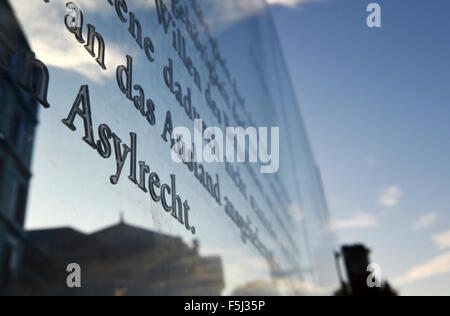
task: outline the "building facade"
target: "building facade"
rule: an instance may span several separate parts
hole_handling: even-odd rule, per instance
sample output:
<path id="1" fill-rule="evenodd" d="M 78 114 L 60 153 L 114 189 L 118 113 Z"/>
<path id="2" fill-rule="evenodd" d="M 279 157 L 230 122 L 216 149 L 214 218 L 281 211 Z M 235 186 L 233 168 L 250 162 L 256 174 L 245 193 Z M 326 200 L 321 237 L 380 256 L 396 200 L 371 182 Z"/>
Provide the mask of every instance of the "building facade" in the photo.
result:
<path id="1" fill-rule="evenodd" d="M 38 111 L 38 103 L 21 83 L 23 78 L 21 72 L 27 61 L 25 55 L 31 52 L 26 40 L 8 2 L 0 1 L 0 39 L 1 43 L 0 50 L 0 82 L 0 188 L 0 224 L 2 228 L 0 232 L 0 284 L 5 285 L 17 276 L 23 245 L 24 235 L 24 227 L 27 199 L 31 175 L 31 162 Z"/>

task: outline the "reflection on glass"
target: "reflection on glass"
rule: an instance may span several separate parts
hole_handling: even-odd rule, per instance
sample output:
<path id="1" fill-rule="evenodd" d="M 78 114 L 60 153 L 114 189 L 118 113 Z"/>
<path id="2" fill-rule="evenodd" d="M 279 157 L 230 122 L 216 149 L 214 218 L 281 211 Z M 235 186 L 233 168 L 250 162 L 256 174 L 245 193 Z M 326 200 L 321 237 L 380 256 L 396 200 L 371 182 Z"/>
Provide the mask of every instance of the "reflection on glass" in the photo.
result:
<path id="1" fill-rule="evenodd" d="M 42 293 L 54 295 L 72 294 L 70 290 L 59 281 L 65 279 L 67 275 L 60 267 L 73 260 L 82 267 L 83 286 L 75 292 L 79 295 L 184 295 L 192 296 L 209 294 L 215 296 L 221 295 L 224 285 L 221 257 L 200 257 L 198 241 L 192 246 L 186 245 L 181 239 L 131 226 L 122 222 L 116 225 L 88 235 L 69 228 L 61 228 L 33 231 L 28 232 L 28 238 L 33 242 L 27 245 L 24 257 L 24 270 L 28 272 L 22 278 L 18 287 L 20 293 Z"/>
<path id="2" fill-rule="evenodd" d="M 310 149 L 296 100 L 268 8 L 263 0 L 203 0 L 52 1 L 2 0 L 0 4 L 0 99 L 0 281 L 2 294 L 129 295 L 294 295 L 329 294 L 337 286 L 333 258 L 334 238 L 328 226 L 328 212 L 319 172 Z M 192 129 L 194 119 L 202 119 L 205 127 L 280 127 L 280 170 L 273 174 L 261 174 L 259 163 L 174 163 L 171 158 L 171 130 L 179 125 Z M 82 288 L 68 288 L 66 267 L 74 262 L 81 268 Z M 118 224 L 117 214 L 123 214 Z"/>

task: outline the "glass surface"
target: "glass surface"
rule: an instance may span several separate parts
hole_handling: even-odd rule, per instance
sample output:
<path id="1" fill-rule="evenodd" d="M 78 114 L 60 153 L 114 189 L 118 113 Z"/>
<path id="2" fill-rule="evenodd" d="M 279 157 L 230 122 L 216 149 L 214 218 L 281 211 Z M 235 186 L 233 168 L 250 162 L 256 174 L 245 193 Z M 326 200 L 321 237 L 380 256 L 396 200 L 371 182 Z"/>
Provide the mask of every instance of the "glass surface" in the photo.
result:
<path id="1" fill-rule="evenodd" d="M 328 211 L 319 171 L 314 160 L 268 6 L 263 0 L 196 0 L 58 1 L 1 0 L 0 5 L 0 100 L 0 280 L 2 294 L 128 295 L 328 295 L 338 287 L 333 254 L 335 238 L 328 228 Z M 279 127 L 279 171 L 263 175 L 259 163 L 175 163 L 171 157 L 170 127 L 185 126 L 194 134 L 194 118 L 201 118 L 206 127 Z M 81 288 L 69 287 L 71 263 L 81 268 Z"/>

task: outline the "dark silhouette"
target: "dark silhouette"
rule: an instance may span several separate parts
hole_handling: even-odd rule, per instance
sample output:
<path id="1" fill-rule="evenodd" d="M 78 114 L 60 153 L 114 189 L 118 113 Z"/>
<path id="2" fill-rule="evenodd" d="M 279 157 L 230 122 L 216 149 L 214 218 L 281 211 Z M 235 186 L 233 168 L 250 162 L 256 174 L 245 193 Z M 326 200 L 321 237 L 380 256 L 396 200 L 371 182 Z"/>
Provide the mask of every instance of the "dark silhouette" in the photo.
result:
<path id="1" fill-rule="evenodd" d="M 341 288 L 334 294 L 337 296 L 398 296 L 398 293 L 391 287 L 387 281 L 381 282 L 381 286 L 377 287 L 377 286 L 370 287 L 367 280 L 371 278 L 371 273 L 368 269 L 370 262 L 370 250 L 361 244 L 350 246 L 342 246 L 342 255 L 345 268 L 347 273 L 348 283 L 344 282 L 341 278 Z M 339 260 L 341 254 L 337 254 L 336 258 Z M 338 261 L 338 271 L 340 269 L 340 265 Z"/>

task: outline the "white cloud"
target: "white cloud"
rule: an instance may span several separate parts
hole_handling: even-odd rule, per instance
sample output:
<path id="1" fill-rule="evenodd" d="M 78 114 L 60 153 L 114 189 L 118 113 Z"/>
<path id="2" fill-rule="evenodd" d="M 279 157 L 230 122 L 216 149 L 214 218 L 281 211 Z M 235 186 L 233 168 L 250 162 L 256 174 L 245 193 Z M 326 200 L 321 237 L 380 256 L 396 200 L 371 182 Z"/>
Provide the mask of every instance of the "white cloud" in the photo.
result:
<path id="1" fill-rule="evenodd" d="M 400 200 L 402 196 L 402 192 L 400 187 L 396 185 L 394 185 L 386 188 L 382 191 L 379 198 L 379 202 L 381 206 L 388 207 L 393 207 L 399 204 Z"/>
<path id="2" fill-rule="evenodd" d="M 420 230 L 425 229 L 429 227 L 435 222 L 437 218 L 437 214 L 432 212 L 424 215 L 419 218 L 414 222 L 413 227 L 414 230 Z"/>
<path id="3" fill-rule="evenodd" d="M 222 260 L 226 287 L 223 294 L 226 295 L 231 295 L 234 290 L 253 280 L 266 280 L 266 278 L 269 274 L 269 267 L 266 261 L 261 259 L 260 255 L 248 253 L 246 248 L 243 248 L 231 245 L 231 247 L 221 248 L 203 246 L 201 253 L 203 256 L 210 255 L 214 256 L 220 253 Z M 251 269 L 242 269 L 242 267 L 251 267 Z"/>
<path id="4" fill-rule="evenodd" d="M 268 4 L 273 5 L 281 5 L 289 7 L 294 7 L 298 5 L 306 3 L 321 2 L 328 1 L 326 0 L 267 0 Z"/>
<path id="5" fill-rule="evenodd" d="M 85 9 L 91 12 L 100 13 L 104 13 L 109 16 L 111 6 L 103 1 L 81 0 L 77 0 L 77 3 L 83 11 Z M 129 9 L 137 8 L 141 9 L 150 8 L 155 8 L 155 0 L 128 0 L 127 2 Z"/>
<path id="6" fill-rule="evenodd" d="M 331 221 L 329 229 L 332 231 L 344 229 L 355 228 L 365 228 L 376 227 L 378 224 L 377 219 L 373 215 L 366 213 L 357 213 L 350 218 L 346 219 L 336 220 Z"/>
<path id="7" fill-rule="evenodd" d="M 295 202 L 289 205 L 289 212 L 292 217 L 295 221 L 302 221 L 304 218 L 304 214 L 302 209 L 298 203 L 296 202 Z"/>
<path id="8" fill-rule="evenodd" d="M 114 77 L 115 72 L 112 66 L 106 71 L 99 71 L 99 66 L 87 52 L 83 50 L 75 39 L 73 35 L 66 31 L 63 21 L 63 17 L 68 13 L 63 2 L 51 2 L 47 4 L 37 1 L 13 1 L 11 3 L 29 41 L 32 49 L 36 54 L 36 57 L 47 65 L 75 72 L 98 83 L 102 83 L 108 78 Z M 122 63 L 125 55 L 120 47 L 120 43 L 109 43 L 108 50 L 105 57 L 107 65 L 118 65 Z M 102 2 L 103 6 L 101 6 L 99 1 L 83 1 L 80 5 L 96 12 L 106 12 L 105 8 L 112 12 L 112 10 Z"/>
<path id="9" fill-rule="evenodd" d="M 368 159 L 367 157 L 367 167 L 371 169 L 375 168 L 377 166 L 377 162 L 373 157 L 369 157 Z"/>
<path id="10" fill-rule="evenodd" d="M 293 291 L 301 295 L 310 295 L 317 296 L 326 295 L 330 295 L 335 288 L 331 287 L 325 287 L 316 285 L 309 281 L 289 280 L 289 282 L 282 282 L 286 279 L 281 279 L 275 278 L 279 283 L 279 289 L 281 293 L 287 293 L 287 295 Z"/>
<path id="11" fill-rule="evenodd" d="M 415 282 L 420 280 L 429 278 L 435 276 L 445 274 L 450 272 L 450 252 L 445 253 L 445 254 L 435 258 L 426 263 L 412 268 L 404 275 L 394 280 L 394 283 L 401 284 L 406 284 Z"/>
<path id="12" fill-rule="evenodd" d="M 445 249 L 450 247 L 450 230 L 447 231 L 439 234 L 432 235 L 432 239 L 440 249 Z"/>

